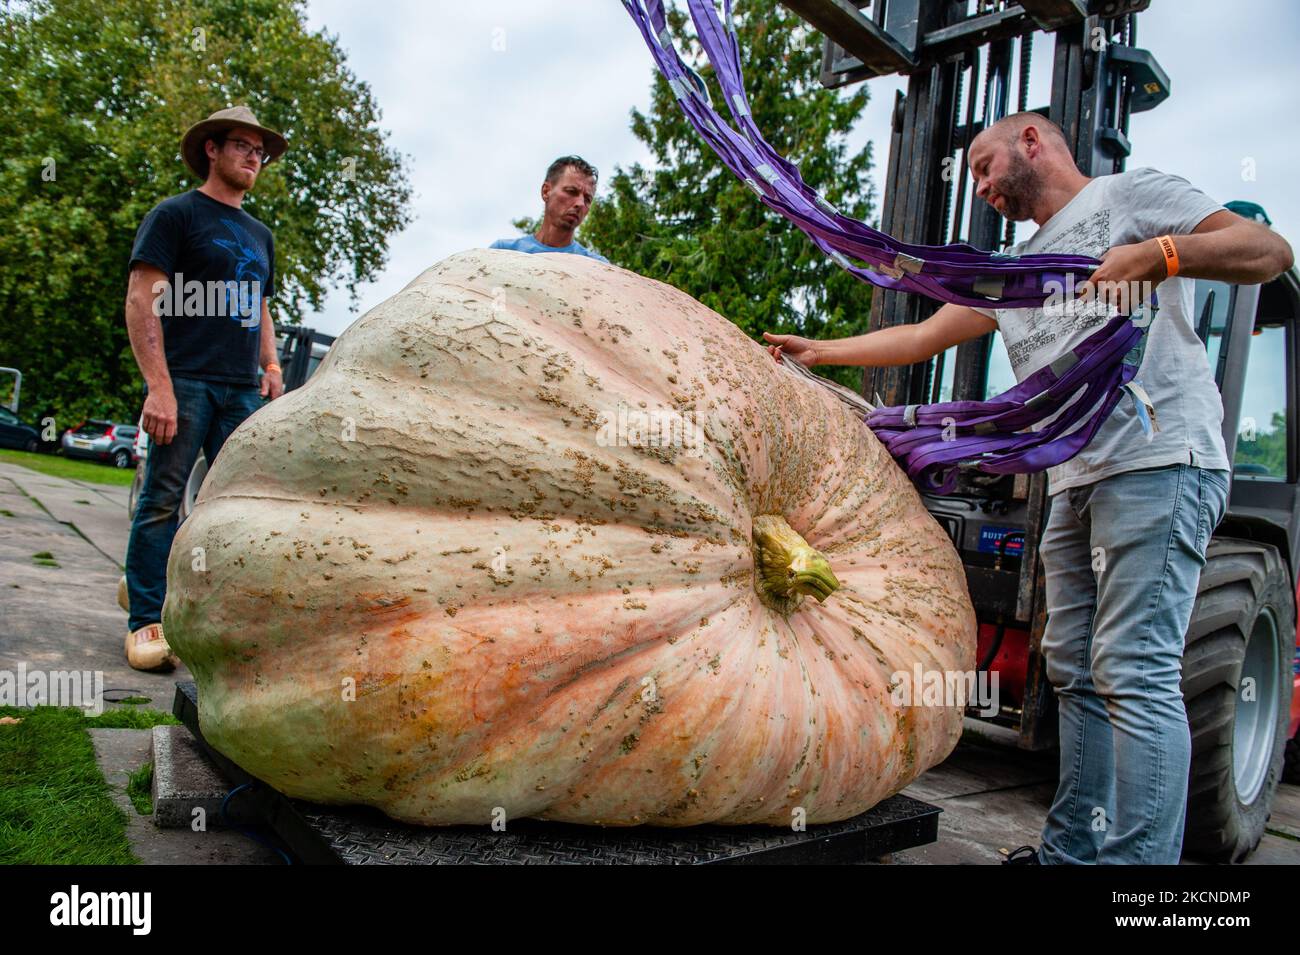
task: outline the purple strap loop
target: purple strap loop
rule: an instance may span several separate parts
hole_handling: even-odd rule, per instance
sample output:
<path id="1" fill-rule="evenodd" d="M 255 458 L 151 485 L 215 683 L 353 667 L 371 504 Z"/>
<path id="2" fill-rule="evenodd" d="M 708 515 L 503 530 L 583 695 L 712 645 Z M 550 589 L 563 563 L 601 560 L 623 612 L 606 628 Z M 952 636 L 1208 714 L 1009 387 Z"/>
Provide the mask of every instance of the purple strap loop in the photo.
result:
<path id="1" fill-rule="evenodd" d="M 758 195 L 762 203 L 791 221 L 844 270 L 880 288 L 922 294 L 939 301 L 973 307 L 1029 308 L 1065 291 L 1071 277 L 1086 280 L 1100 261 L 1080 255 L 1040 254 L 1017 257 L 983 251 L 964 243 L 930 246 L 905 243 L 845 215 L 803 181 L 796 166 L 773 150 L 754 123 L 744 86 L 730 0 L 723 0 L 727 26 L 719 20 L 714 0 L 686 0 L 699 42 L 712 65 L 734 128 L 715 109 L 703 78 L 677 55 L 661 0 L 622 0 L 687 118 L 728 168 Z M 1137 370 L 1123 359 L 1146 331 L 1123 314 L 1115 316 L 1071 351 L 1002 394 L 985 402 L 964 401 L 870 409 L 863 419 L 913 479 L 927 489 L 950 494 L 961 467 L 993 474 L 1036 472 L 1069 460 L 1087 444 L 1113 409 Z M 1057 414 L 1038 430 L 1028 430 Z"/>

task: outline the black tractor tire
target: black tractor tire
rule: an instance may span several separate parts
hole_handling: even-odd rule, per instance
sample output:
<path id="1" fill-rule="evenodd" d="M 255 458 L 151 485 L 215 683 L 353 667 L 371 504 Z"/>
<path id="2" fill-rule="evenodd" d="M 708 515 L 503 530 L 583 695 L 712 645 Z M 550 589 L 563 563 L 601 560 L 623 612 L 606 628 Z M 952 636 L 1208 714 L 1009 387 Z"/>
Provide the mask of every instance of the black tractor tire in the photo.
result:
<path id="1" fill-rule="evenodd" d="M 1296 620 L 1293 593 L 1287 565 L 1275 547 L 1257 542 L 1217 537 L 1210 542 L 1185 642 L 1181 683 L 1193 741 L 1183 853 L 1209 862 L 1242 862 L 1259 845 L 1282 771 L 1290 708 Z"/>

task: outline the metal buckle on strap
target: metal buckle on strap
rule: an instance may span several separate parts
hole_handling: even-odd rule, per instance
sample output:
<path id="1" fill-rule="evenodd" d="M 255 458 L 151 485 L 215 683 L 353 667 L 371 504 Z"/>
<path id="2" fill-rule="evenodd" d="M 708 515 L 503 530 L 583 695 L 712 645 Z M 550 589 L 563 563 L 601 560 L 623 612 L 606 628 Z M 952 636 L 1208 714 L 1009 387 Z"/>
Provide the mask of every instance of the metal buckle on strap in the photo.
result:
<path id="1" fill-rule="evenodd" d="M 731 99 L 734 109 L 738 116 L 746 116 L 750 114 L 743 94 L 739 92 L 732 93 Z"/>
<path id="2" fill-rule="evenodd" d="M 914 274 L 919 274 L 922 270 L 925 263 L 923 259 L 901 253 L 895 255 L 894 266 L 904 271 Z"/>
<path id="3" fill-rule="evenodd" d="M 1005 286 L 1004 277 L 994 277 L 981 277 L 972 282 L 972 289 L 976 294 L 985 296 L 994 299 L 1001 299 Z"/>
<path id="4" fill-rule="evenodd" d="M 820 194 L 815 194 L 815 203 L 824 211 L 831 215 L 839 215 L 839 210 Z"/>
<path id="5" fill-rule="evenodd" d="M 844 254 L 833 248 L 829 253 L 829 257 L 838 265 L 845 270 L 852 271 L 852 265 Z"/>
<path id="6" fill-rule="evenodd" d="M 760 163 L 755 168 L 755 172 L 757 173 L 771 184 L 775 185 L 780 178 L 779 174 L 768 164 L 764 163 Z"/>
<path id="7" fill-rule="evenodd" d="M 1072 351 L 1070 351 L 1051 362 L 1049 366 L 1054 375 L 1058 378 L 1062 377 L 1068 370 L 1078 363 L 1079 359 L 1077 355 Z"/>
<path id="8" fill-rule="evenodd" d="M 896 253 L 892 264 L 881 264 L 876 270 L 895 279 L 902 278 L 905 273 L 919 274 L 924 264 L 924 260 L 901 253 Z"/>
<path id="9" fill-rule="evenodd" d="M 903 422 L 909 427 L 916 427 L 916 415 L 917 411 L 920 406 L 916 404 L 910 404 L 905 406 L 903 413 Z"/>

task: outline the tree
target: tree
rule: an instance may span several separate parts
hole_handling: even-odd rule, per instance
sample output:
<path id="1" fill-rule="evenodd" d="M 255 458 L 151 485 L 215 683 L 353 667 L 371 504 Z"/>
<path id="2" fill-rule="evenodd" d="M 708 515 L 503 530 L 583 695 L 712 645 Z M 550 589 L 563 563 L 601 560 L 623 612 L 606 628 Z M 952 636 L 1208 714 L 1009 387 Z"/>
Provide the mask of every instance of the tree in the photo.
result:
<path id="1" fill-rule="evenodd" d="M 1286 439 L 1287 435 L 1285 412 L 1274 410 L 1271 415 L 1269 430 L 1256 430 L 1257 426 L 1251 419 L 1246 429 L 1247 421 L 1243 421 L 1243 430 L 1237 436 L 1234 460 L 1234 467 L 1247 474 L 1262 474 L 1285 479 L 1287 475 Z"/>
<path id="2" fill-rule="evenodd" d="M 276 320 L 299 321 L 305 310 L 319 308 L 330 285 L 343 282 L 355 300 L 357 285 L 375 277 L 386 261 L 388 236 L 408 223 L 409 186 L 402 157 L 387 146 L 370 88 L 350 71 L 336 37 L 307 31 L 303 0 L 37 0 L 0 7 L 0 71 L 6 79 L 0 121 L 0 363 L 24 370 L 24 407 L 55 412 L 61 428 L 89 415 L 134 421 L 142 390 L 123 320 L 129 251 L 142 217 L 160 200 L 198 185 L 178 156 L 183 130 L 218 109 L 246 102 L 264 124 L 285 133 L 291 150 L 262 173 L 244 208 L 271 228 L 276 240 L 276 291 L 270 306 Z"/>
<path id="3" fill-rule="evenodd" d="M 862 334 L 867 330 L 872 288 L 841 270 L 797 228 L 767 208 L 722 163 L 686 119 L 664 79 L 656 71 L 649 116 L 633 109 L 631 129 L 654 152 L 657 168 L 616 168 L 605 193 L 585 221 L 580 238 L 625 268 L 670 283 L 726 317 L 759 341 L 763 331 L 827 338 Z M 864 220 L 871 212 L 874 193 L 867 176 L 872 164 L 871 145 L 850 155 L 845 136 L 869 98 L 865 86 L 847 95 L 824 89 L 819 83 L 820 36 L 774 0 L 752 0 L 737 7 L 736 20 L 747 89 L 756 123 L 777 151 L 799 166 L 803 179 L 848 215 Z M 704 76 L 714 102 L 726 119 L 721 91 L 680 10 L 669 9 L 670 28 L 684 58 Z M 861 386 L 861 369 L 839 369 L 831 375 L 854 388 Z"/>

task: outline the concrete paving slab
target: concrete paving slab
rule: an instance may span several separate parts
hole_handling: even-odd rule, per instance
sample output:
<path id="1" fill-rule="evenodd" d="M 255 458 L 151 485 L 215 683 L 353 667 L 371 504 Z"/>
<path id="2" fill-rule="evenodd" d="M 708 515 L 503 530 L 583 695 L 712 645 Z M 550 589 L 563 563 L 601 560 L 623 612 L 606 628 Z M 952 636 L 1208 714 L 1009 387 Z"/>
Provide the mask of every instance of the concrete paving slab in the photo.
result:
<path id="1" fill-rule="evenodd" d="M 1281 784 L 1275 797 L 1270 816 L 1265 828 L 1300 841 L 1300 786 L 1295 785 Z"/>
<path id="2" fill-rule="evenodd" d="M 125 813 L 128 821 L 126 834 L 132 851 L 142 863 L 182 865 L 255 865 L 284 863 L 278 854 L 238 831 L 209 827 L 206 831 L 196 832 L 189 828 L 161 828 L 153 823 L 151 816 L 140 815 L 126 794 L 128 776 L 152 758 L 152 734 L 150 730 L 92 729 L 91 733 L 97 762 L 106 779 L 115 804 Z"/>
<path id="3" fill-rule="evenodd" d="M 186 727 L 173 725 L 159 725 L 152 729 L 152 751 L 154 767 L 152 787 L 153 819 L 155 825 L 166 828 L 190 828 L 198 809 L 210 828 L 223 827 L 221 808 L 232 787 L 207 757 Z M 233 825 L 245 825 L 257 822 L 256 818 L 247 812 L 247 804 L 237 796 L 227 804 L 226 821 Z"/>
<path id="4" fill-rule="evenodd" d="M 60 522 L 42 506 L 52 493 L 93 501 L 82 509 L 102 512 L 103 522 L 118 521 L 123 539 L 127 523 L 126 513 L 110 500 L 87 495 L 67 481 L 9 465 L 0 474 L 0 512 L 0 528 L 0 669 L 15 672 L 20 661 L 30 670 L 101 670 L 106 697 L 144 696 L 157 708 L 170 710 L 175 680 L 192 678 L 183 666 L 169 674 L 139 672 L 127 665 L 124 648 L 128 616 L 115 604 L 121 570 L 117 564 L 73 529 Z M 58 566 L 43 566 L 33 555 L 47 551 Z"/>
<path id="5" fill-rule="evenodd" d="M 130 528 L 126 517 L 124 493 L 129 489 L 94 485 L 88 482 L 74 481 L 43 474 L 13 464 L 2 464 L 0 468 L 0 476 L 9 478 L 27 494 L 38 500 L 55 520 L 72 526 L 121 570 Z"/>

